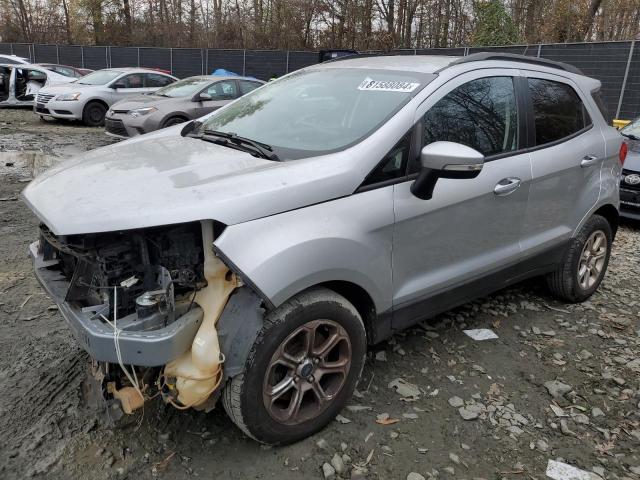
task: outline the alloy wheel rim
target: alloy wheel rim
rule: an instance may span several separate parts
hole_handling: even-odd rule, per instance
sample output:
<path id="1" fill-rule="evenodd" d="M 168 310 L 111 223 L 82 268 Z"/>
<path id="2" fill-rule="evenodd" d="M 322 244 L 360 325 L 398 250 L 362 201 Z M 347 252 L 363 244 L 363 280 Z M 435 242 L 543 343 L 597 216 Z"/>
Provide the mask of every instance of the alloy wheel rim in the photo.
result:
<path id="1" fill-rule="evenodd" d="M 316 417 L 326 410 L 342 389 L 348 376 L 351 365 L 351 342 L 345 329 L 335 321 L 324 319 L 310 321 L 299 327 L 286 337 L 273 354 L 266 371 L 263 386 L 263 399 L 265 407 L 271 417 L 279 423 L 287 425 L 297 425 Z"/>
<path id="2" fill-rule="evenodd" d="M 590 235 L 583 248 L 580 258 L 577 274 L 578 283 L 584 291 L 592 288 L 603 274 L 607 251 L 608 243 L 605 233 L 601 230 L 597 230 Z"/>

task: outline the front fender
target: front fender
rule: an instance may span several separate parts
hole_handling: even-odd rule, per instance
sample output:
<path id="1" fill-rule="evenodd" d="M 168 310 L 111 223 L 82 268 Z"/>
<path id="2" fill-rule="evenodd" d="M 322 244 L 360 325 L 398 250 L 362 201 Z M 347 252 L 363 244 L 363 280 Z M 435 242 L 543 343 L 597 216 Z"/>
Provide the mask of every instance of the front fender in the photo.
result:
<path id="1" fill-rule="evenodd" d="M 236 272 L 267 300 L 275 308 L 294 295 L 312 286 L 332 281 L 342 281 L 352 283 L 364 289 L 372 299 L 378 313 L 390 309 L 392 298 L 391 269 L 391 249 L 393 225 L 393 210 L 392 187 L 386 187 L 239 224 L 228 226 L 214 243 L 217 250 Z"/>

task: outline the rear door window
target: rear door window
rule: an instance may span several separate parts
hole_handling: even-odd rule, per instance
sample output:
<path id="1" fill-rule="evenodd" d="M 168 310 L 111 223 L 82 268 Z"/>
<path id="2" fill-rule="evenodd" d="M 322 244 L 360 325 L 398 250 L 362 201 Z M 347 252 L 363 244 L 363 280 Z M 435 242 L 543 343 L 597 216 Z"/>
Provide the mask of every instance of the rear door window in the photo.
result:
<path id="1" fill-rule="evenodd" d="M 116 81 L 119 84 L 124 84 L 123 88 L 144 88 L 143 79 L 143 74 L 139 73 L 133 73 L 135 74 L 130 74 L 123 77 Z"/>
<path id="2" fill-rule="evenodd" d="M 239 80 L 240 90 L 240 94 L 243 95 L 250 92 L 250 91 L 254 90 L 262 85 L 262 83 L 243 80 Z"/>
<path id="3" fill-rule="evenodd" d="M 528 78 L 528 84 L 533 110 L 535 129 L 536 147 L 561 140 L 577 133 L 591 125 L 591 120 L 578 94 L 570 85 L 552 80 L 533 78 Z"/>
<path id="4" fill-rule="evenodd" d="M 233 99 L 237 97 L 237 91 L 236 84 L 234 80 L 227 80 L 225 81 L 220 81 L 215 83 L 209 87 L 206 92 L 212 97 L 212 100 L 229 100 Z"/>
<path id="5" fill-rule="evenodd" d="M 447 141 L 459 143 L 471 147 L 488 157 L 517 150 L 518 146 L 518 118 L 516 96 L 512 77 L 495 76 L 472 80 L 454 89 L 437 102 L 424 116 L 424 145 L 439 141 Z"/>
<path id="6" fill-rule="evenodd" d="M 172 78 L 163 75 L 151 73 L 149 74 L 145 74 L 145 87 L 150 88 L 164 87 L 174 82 Z"/>

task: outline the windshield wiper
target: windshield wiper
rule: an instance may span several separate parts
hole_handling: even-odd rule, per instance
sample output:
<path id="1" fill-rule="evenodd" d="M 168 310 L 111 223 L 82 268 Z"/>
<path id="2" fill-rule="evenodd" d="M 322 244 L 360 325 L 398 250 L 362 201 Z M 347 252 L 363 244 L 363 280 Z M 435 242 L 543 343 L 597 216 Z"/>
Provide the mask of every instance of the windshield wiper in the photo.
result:
<path id="1" fill-rule="evenodd" d="M 266 144 L 243 137 L 239 136 L 234 133 L 223 132 L 209 129 L 205 129 L 202 134 L 196 137 L 204 140 L 213 141 L 214 143 L 232 148 L 237 148 L 242 149 L 250 153 L 254 153 L 258 156 L 269 160 L 278 161 L 280 160 L 276 153 L 274 153 L 272 147 Z M 213 139 L 217 137 L 217 141 Z"/>
<path id="2" fill-rule="evenodd" d="M 640 140 L 640 137 L 636 136 L 637 135 L 627 133 L 623 133 L 621 132 L 622 135 L 632 140 Z"/>

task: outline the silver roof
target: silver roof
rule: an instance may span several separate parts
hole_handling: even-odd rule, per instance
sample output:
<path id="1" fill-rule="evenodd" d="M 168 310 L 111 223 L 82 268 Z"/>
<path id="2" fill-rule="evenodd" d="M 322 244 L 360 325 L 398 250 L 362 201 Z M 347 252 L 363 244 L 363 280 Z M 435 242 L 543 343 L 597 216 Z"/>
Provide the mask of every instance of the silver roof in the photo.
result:
<path id="1" fill-rule="evenodd" d="M 316 66 L 318 68 L 350 68 L 410 71 L 424 73 L 434 73 L 448 66 L 461 57 L 454 56 L 408 55 L 384 55 L 382 56 L 371 56 L 348 58 L 322 63 Z"/>

